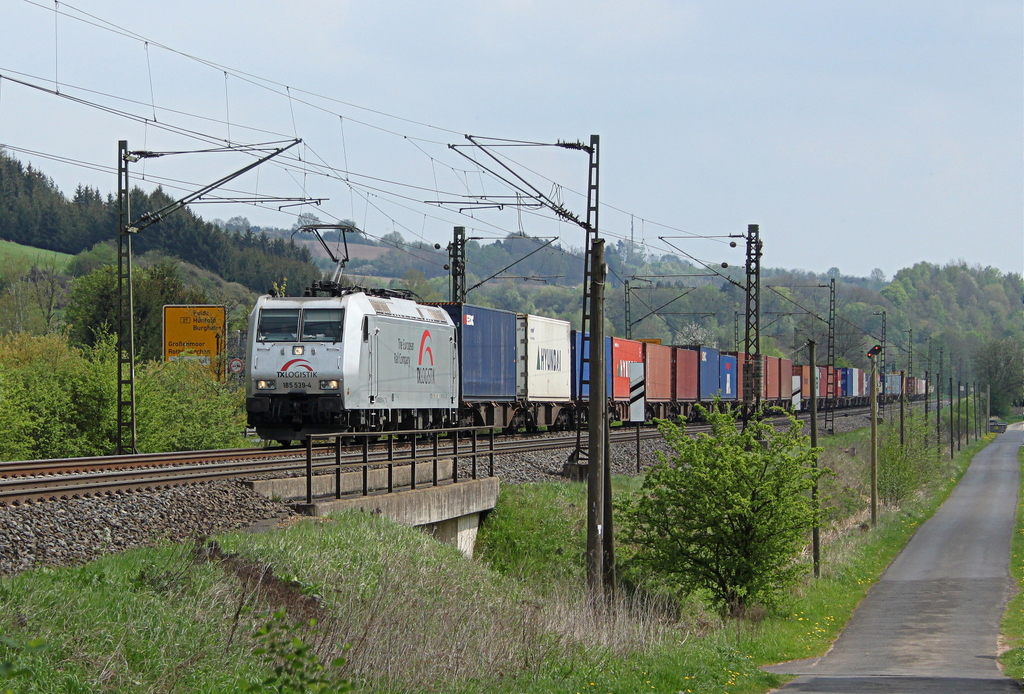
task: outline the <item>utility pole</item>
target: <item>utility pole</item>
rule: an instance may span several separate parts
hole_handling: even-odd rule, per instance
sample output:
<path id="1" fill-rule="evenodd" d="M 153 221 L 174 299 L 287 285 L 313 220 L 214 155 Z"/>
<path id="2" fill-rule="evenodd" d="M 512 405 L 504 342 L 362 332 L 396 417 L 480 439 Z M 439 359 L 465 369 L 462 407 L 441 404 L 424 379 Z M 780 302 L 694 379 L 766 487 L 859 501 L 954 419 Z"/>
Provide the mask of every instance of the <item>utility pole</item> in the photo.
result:
<path id="1" fill-rule="evenodd" d="M 816 384 L 809 389 L 811 393 L 810 400 L 810 442 L 812 448 L 816 448 L 818 443 L 817 410 L 817 389 Z M 816 522 L 812 529 L 812 559 L 815 579 L 820 577 L 820 529 Z M 808 340 L 809 358 L 809 367 L 811 375 L 816 373 L 816 343 L 812 340 Z M 816 476 L 811 492 L 812 504 L 816 514 L 819 510 L 818 493 L 819 493 L 817 477 Z M 816 454 L 813 465 L 816 470 L 819 465 Z"/>
<path id="2" fill-rule="evenodd" d="M 759 238 L 759 225 L 749 223 L 746 238 L 746 305 L 744 351 L 746 356 L 743 371 L 744 403 L 744 422 L 760 407 L 762 387 L 762 367 L 760 350 L 760 265 L 763 245 Z"/>
<path id="3" fill-rule="evenodd" d="M 978 411 L 978 398 L 977 383 L 973 381 L 970 385 L 970 400 L 973 405 L 973 418 L 972 416 L 973 429 L 976 441 L 980 439 Z M 970 406 L 968 411 L 971 411 Z"/>
<path id="4" fill-rule="evenodd" d="M 605 362 L 603 314 L 605 271 L 604 260 L 604 239 L 593 239 L 591 250 L 593 255 L 590 292 L 592 324 L 590 334 L 590 344 L 600 346 L 592 351 L 590 361 L 591 373 L 597 373 L 591 380 L 589 394 L 589 438 L 587 472 L 588 489 L 587 516 L 588 520 L 587 541 L 587 590 L 594 606 L 600 603 L 605 582 L 604 550 L 605 508 L 605 471 L 604 457 L 607 428 Z"/>
<path id="5" fill-rule="evenodd" d="M 837 399 L 837 391 L 835 361 L 836 296 L 835 278 L 830 278 L 829 289 L 830 293 L 829 298 L 828 332 L 827 357 L 827 386 L 826 391 L 827 399 L 825 413 L 825 431 L 830 435 L 834 435 L 834 412 Z"/>
<path id="6" fill-rule="evenodd" d="M 905 395 L 907 380 L 906 371 L 900 371 L 901 381 L 901 390 L 903 391 L 900 396 L 900 438 L 901 448 L 905 449 Z"/>
<path id="7" fill-rule="evenodd" d="M 957 393 L 956 397 L 957 401 L 956 410 L 957 419 L 956 426 L 956 431 L 957 451 L 960 451 L 962 446 L 963 432 L 963 415 L 962 411 L 963 399 L 963 387 L 962 382 L 958 380 L 957 383 Z"/>
<path id="8" fill-rule="evenodd" d="M 927 447 L 929 408 L 930 399 L 929 398 L 930 378 L 932 367 L 931 335 L 927 338 L 928 346 L 928 354 L 927 361 L 928 367 L 925 372 L 924 387 L 925 385 L 924 402 L 924 416 L 925 438 L 925 444 Z"/>
<path id="9" fill-rule="evenodd" d="M 986 399 L 985 420 L 985 424 L 987 428 L 988 424 L 991 417 L 991 385 L 986 383 L 986 393 L 985 397 Z"/>
<path id="10" fill-rule="evenodd" d="M 929 391 L 930 383 L 930 373 L 927 369 L 924 373 L 924 432 L 924 444 L 926 448 L 928 444 L 927 439 L 929 436 L 929 413 L 930 395 Z"/>
<path id="11" fill-rule="evenodd" d="M 465 227 L 455 225 L 452 243 L 448 245 L 450 273 L 450 301 L 461 303 L 466 302 L 466 232 Z"/>
<path id="12" fill-rule="evenodd" d="M 950 455 L 951 461 L 954 457 L 954 413 L 953 409 L 954 405 L 953 390 L 953 379 L 950 375 L 949 382 L 950 416 L 949 421 L 949 433 Z"/>
<path id="13" fill-rule="evenodd" d="M 976 421 L 976 440 L 980 440 L 982 436 L 982 424 L 980 414 L 980 393 L 979 384 L 975 381 L 974 386 L 975 419 Z"/>
<path id="14" fill-rule="evenodd" d="M 876 356 L 880 353 L 885 353 L 880 345 L 875 345 L 868 353 L 871 369 L 871 391 L 870 395 L 871 413 L 871 440 L 870 469 L 871 524 L 874 528 L 877 523 L 877 451 L 878 397 L 878 383 L 876 363 Z"/>
<path id="15" fill-rule="evenodd" d="M 942 448 L 941 413 L 941 397 L 943 378 L 942 368 L 943 360 L 943 348 L 939 346 L 939 355 L 936 378 L 936 442 L 937 448 L 940 452 Z"/>

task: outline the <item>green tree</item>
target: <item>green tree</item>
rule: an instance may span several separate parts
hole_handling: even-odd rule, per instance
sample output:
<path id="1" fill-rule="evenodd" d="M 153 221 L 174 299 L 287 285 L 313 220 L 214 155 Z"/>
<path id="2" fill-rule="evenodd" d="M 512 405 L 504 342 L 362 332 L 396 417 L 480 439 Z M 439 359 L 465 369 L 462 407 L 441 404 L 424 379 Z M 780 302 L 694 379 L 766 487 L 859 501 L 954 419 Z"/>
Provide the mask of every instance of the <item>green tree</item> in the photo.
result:
<path id="1" fill-rule="evenodd" d="M 623 539 L 631 553 L 625 567 L 639 579 L 665 583 L 683 592 L 705 591 L 722 615 L 742 616 L 752 604 L 773 605 L 805 568 L 795 561 L 818 514 L 807 492 L 824 471 L 815 466 L 818 452 L 800 432 L 802 424 L 791 417 L 789 428 L 777 432 L 770 423 L 754 420 L 740 431 L 732 414 L 702 410 L 712 429 L 692 439 L 682 427 L 663 420 L 658 427 L 674 453 L 649 471 L 639 492 L 627 496 L 618 506 Z"/>
<path id="2" fill-rule="evenodd" d="M 141 360 L 162 358 L 162 333 L 163 305 L 168 304 L 209 304 L 208 296 L 201 290 L 187 286 L 181 278 L 177 261 L 169 258 L 162 258 L 149 267 L 133 270 L 133 291 L 136 355 Z M 94 345 L 104 336 L 116 331 L 118 303 L 116 268 L 112 266 L 103 266 L 75 280 L 72 286 L 66 314 L 70 337 L 78 345 Z"/>
<path id="3" fill-rule="evenodd" d="M 1016 336 L 1007 338 L 990 340 L 976 352 L 974 362 L 975 372 L 983 385 L 991 388 L 991 405 L 993 413 L 1005 415 L 1009 414 L 1011 405 L 1024 399 L 1024 339 Z"/>

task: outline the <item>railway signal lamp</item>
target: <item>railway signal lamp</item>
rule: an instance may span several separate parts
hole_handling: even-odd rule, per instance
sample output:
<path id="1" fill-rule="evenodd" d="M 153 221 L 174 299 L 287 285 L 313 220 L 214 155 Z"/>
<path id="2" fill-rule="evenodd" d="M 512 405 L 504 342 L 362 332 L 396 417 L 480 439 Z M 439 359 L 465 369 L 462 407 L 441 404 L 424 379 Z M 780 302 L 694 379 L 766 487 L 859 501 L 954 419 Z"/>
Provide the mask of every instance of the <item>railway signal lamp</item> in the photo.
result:
<path id="1" fill-rule="evenodd" d="M 867 357 L 874 357 L 880 354 L 882 350 L 881 345 L 876 345 L 871 348 L 867 353 Z"/>

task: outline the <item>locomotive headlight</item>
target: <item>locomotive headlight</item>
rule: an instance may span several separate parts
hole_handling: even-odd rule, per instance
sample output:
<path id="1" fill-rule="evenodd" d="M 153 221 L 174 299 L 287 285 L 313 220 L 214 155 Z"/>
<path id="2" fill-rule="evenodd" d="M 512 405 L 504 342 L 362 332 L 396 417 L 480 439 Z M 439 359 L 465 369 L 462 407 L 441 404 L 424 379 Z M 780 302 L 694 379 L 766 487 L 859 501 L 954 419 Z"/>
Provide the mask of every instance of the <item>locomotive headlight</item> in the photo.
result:
<path id="1" fill-rule="evenodd" d="M 320 380 L 320 390 L 338 390 L 341 383 L 337 380 Z"/>
<path id="2" fill-rule="evenodd" d="M 269 379 L 267 380 L 257 380 L 255 383 L 257 390 L 276 390 L 276 381 L 273 379 Z"/>
<path id="3" fill-rule="evenodd" d="M 292 353 L 294 355 L 303 355 L 304 353 L 304 346 L 300 345 L 293 346 Z"/>

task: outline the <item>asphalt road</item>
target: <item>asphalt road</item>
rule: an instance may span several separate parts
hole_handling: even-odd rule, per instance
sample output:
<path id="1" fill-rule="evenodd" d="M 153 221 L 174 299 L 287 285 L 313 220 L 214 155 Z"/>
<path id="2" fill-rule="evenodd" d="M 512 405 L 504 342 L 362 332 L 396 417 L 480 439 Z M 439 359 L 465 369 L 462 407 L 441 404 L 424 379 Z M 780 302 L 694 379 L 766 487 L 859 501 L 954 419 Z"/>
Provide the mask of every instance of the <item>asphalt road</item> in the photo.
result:
<path id="1" fill-rule="evenodd" d="M 1020 425 L 999 437 L 974 458 L 972 464 L 945 504 L 922 526 L 862 602 L 830 651 L 823 657 L 789 662 L 766 668 L 772 672 L 801 675 L 797 679 L 776 691 L 783 693 L 820 694 L 979 694 L 1021 692 L 1017 682 L 1002 675 L 996 665 L 999 623 L 1007 601 L 1016 588 L 1008 573 L 1010 540 L 1012 535 L 1019 477 L 1017 452 L 1023 442 Z"/>

